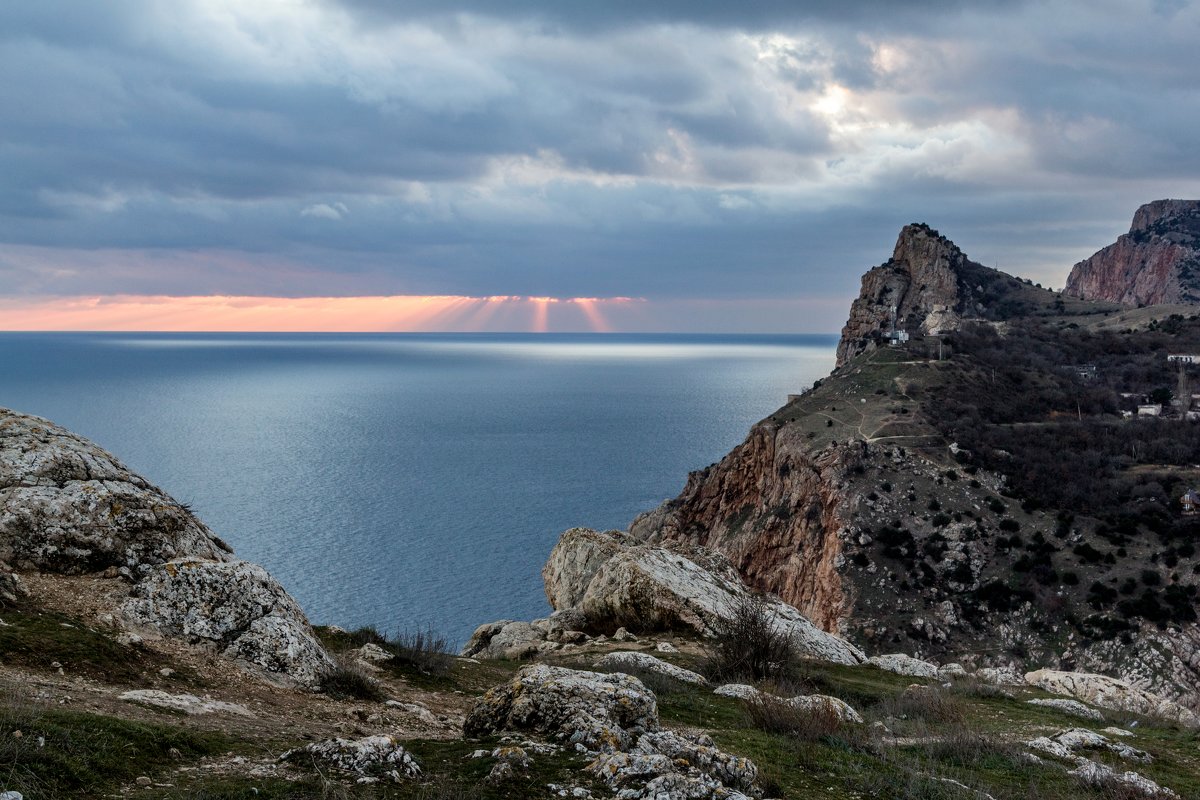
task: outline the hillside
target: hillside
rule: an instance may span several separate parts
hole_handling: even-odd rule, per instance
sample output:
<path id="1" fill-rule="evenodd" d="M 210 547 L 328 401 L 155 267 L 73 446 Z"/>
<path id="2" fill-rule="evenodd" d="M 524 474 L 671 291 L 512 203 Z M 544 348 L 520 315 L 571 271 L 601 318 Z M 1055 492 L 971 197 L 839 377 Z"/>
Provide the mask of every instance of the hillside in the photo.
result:
<path id="1" fill-rule="evenodd" d="M 916 224 L 903 230 L 892 259 L 867 273 L 839 346 L 840 365 L 833 374 L 754 427 L 746 441 L 718 463 L 691 475 L 681 495 L 632 523 L 631 533 L 647 542 L 677 541 L 714 548 L 727 555 L 750 584 L 783 597 L 828 630 L 839 632 L 869 652 L 893 649 L 974 666 L 1081 669 L 1128 677 L 1195 707 L 1200 703 L 1196 594 L 1200 565 L 1194 545 L 1196 518 L 1181 516 L 1179 498 L 1200 479 L 1200 427 L 1167 416 L 1188 410 L 1169 405 L 1179 381 L 1168 352 L 1200 352 L 1200 318 L 1166 309 L 1130 320 L 1118 306 L 1068 298 L 972 262 L 938 232 Z M 1168 403 L 1161 418 L 1128 417 L 1151 399 Z M 912 337 L 902 346 L 888 347 L 892 306 L 898 306 L 896 327 Z"/>

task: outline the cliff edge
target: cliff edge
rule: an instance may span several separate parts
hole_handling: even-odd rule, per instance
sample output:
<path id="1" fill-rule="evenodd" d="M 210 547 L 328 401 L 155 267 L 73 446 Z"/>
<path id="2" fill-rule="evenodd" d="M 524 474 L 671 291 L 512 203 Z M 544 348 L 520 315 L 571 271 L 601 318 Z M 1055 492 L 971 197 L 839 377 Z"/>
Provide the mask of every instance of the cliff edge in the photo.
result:
<path id="1" fill-rule="evenodd" d="M 1200 304 L 1200 200 L 1168 200 L 1155 201 L 1141 206 L 1135 214 L 1129 232 L 1071 269 L 1064 292 L 1079 298 L 1114 302 L 1136 306 L 1172 304 Z"/>

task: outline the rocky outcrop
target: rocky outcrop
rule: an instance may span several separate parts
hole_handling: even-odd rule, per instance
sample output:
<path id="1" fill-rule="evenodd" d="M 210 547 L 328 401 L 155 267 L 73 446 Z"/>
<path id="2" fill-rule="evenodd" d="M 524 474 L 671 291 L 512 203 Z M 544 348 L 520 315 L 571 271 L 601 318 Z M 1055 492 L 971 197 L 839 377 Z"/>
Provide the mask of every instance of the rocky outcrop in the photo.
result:
<path id="1" fill-rule="evenodd" d="M 1200 304 L 1200 200 L 1159 200 L 1142 206 L 1136 212 L 1129 232 L 1072 268 L 1064 290 L 1066 294 L 1090 300 L 1102 300 L 1137 306 L 1167 304 Z"/>
<path id="2" fill-rule="evenodd" d="M 420 777 L 421 768 L 411 754 L 394 738 L 384 735 L 374 735 L 355 740 L 339 738 L 314 743 L 287 751 L 279 758 L 292 761 L 310 760 L 322 766 L 332 767 L 358 776 L 358 783 L 376 782 L 382 779 L 397 783 L 403 780 Z"/>
<path id="3" fill-rule="evenodd" d="M 724 556 L 701 548 L 677 544 L 666 547 L 650 546 L 626 534 L 577 528 L 562 534 L 542 572 L 550 605 L 558 609 L 574 609 L 584 614 L 591 626 L 611 628 L 625 626 L 636 632 L 688 628 L 707 633 L 715 621 L 730 617 L 735 599 L 749 597 L 751 593 Z M 767 600 L 776 627 L 791 637 L 802 654 L 836 663 L 857 664 L 865 657 L 855 646 L 822 630 L 793 607 L 776 599 Z"/>
<path id="4" fill-rule="evenodd" d="M 18 577 L 7 570 L 7 565 L 49 573 L 97 573 L 133 582 L 132 596 L 121 611 L 126 622 L 217 646 L 228 656 L 307 685 L 314 685 L 331 661 L 313 635 L 299 606 L 262 567 L 235 559 L 231 550 L 186 508 L 93 443 L 46 420 L 0 408 L 0 559 L 6 562 L 0 573 L 0 597 L 18 599 L 22 588 Z"/>
<path id="5" fill-rule="evenodd" d="M 843 487 L 847 470 L 859 460 L 859 449 L 853 445 L 834 445 L 813 453 L 803 432 L 771 418 L 755 425 L 746 440 L 712 467 L 690 474 L 681 495 L 635 520 L 629 531 L 636 538 L 655 544 L 686 543 L 718 551 L 727 557 L 744 581 L 754 588 L 775 595 L 796 608 L 824 630 L 835 632 L 848 614 L 850 602 L 838 569 L 849 512 Z"/>
<path id="6" fill-rule="evenodd" d="M 201 715 L 215 713 L 226 713 L 249 717 L 254 715 L 244 705 L 202 698 L 191 694 L 172 694 L 159 690 L 130 690 L 120 694 L 119 699 L 130 703 L 164 709 L 189 715 Z"/>
<path id="7" fill-rule="evenodd" d="M 332 661 L 317 641 L 297 603 L 261 566 L 242 561 L 215 562 L 196 559 L 184 559 L 163 564 L 153 570 L 135 586 L 132 597 L 124 606 L 124 615 L 131 623 L 152 627 L 164 633 L 213 644 L 230 657 L 253 664 L 269 672 L 286 675 L 306 685 L 316 685 Z"/>
<path id="8" fill-rule="evenodd" d="M 231 557 L 231 550 L 188 510 L 94 444 L 46 420 L 0 408 L 0 559 L 16 568 L 73 574 L 117 568 L 133 579 L 157 564 L 186 555 L 221 561 Z"/>
<path id="9" fill-rule="evenodd" d="M 508 620 L 500 620 L 478 626 L 460 653 L 466 657 L 518 660 L 532 656 L 537 653 L 555 650 L 566 644 L 578 644 L 590 638 L 583 631 L 589 624 L 585 615 L 574 609 L 565 609 L 555 612 L 548 618 L 536 619 L 531 622 Z"/>
<path id="10" fill-rule="evenodd" d="M 621 673 L 606 674 L 542 665 L 525 667 L 508 683 L 492 688 L 474 706 L 463 725 L 466 736 L 479 736 L 507 731 L 542 734 L 596 756 L 588 770 L 618 791 L 621 798 L 718 797 L 730 800 L 762 795 L 755 787 L 758 771 L 752 761 L 720 751 L 706 734 L 685 735 L 661 728 L 655 696 L 636 678 Z"/>
<path id="11" fill-rule="evenodd" d="M 1200 727 L 1200 717 L 1194 712 L 1175 702 L 1151 693 L 1126 681 L 1103 675 L 1043 669 L 1027 673 L 1025 679 L 1027 683 L 1058 694 L 1062 694 L 1103 708 L 1165 719 L 1193 727 Z"/>
<path id="12" fill-rule="evenodd" d="M 1103 713 L 1076 700 L 1057 698 L 1037 698 L 1025 701 L 1028 704 L 1048 708 L 1073 716 L 1099 722 L 1104 720 Z"/>
<path id="13" fill-rule="evenodd" d="M 865 720 L 853 707 L 838 698 L 826 695 L 800 695 L 788 698 L 783 698 L 763 692 L 753 686 L 745 684 L 725 684 L 715 689 L 713 693 L 717 695 L 752 702 L 781 704 L 812 714 L 829 715 L 836 718 L 838 722 L 852 724 L 862 724 Z"/>
<path id="14" fill-rule="evenodd" d="M 955 244 L 925 224 L 910 224 L 901 229 L 892 257 L 885 263 L 868 271 L 863 277 L 859 297 L 854 300 L 837 349 L 837 362 L 839 366 L 858 354 L 878 347 L 894 327 L 914 335 L 943 333 L 955 329 L 963 316 L 975 316 L 984 309 L 976 304 L 985 287 L 971 284 L 971 276 L 987 269 L 970 261 Z"/>

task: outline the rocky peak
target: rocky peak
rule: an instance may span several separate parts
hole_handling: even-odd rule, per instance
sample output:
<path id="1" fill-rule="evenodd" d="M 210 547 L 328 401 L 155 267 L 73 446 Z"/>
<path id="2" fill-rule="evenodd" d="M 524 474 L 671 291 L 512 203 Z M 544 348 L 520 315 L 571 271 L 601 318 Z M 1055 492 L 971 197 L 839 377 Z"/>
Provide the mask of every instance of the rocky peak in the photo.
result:
<path id="1" fill-rule="evenodd" d="M 1089 300 L 1103 300 L 1132 305 L 1155 305 L 1171 303 L 1200 304 L 1200 201 L 1165 199 L 1145 204 L 1136 210 L 1130 230 L 1115 242 L 1074 266 L 1067 280 L 1065 293 Z"/>
<path id="2" fill-rule="evenodd" d="M 900 232 L 892 257 L 885 263 L 868 271 L 863 278 L 859 297 L 854 301 L 837 350 L 838 365 L 855 355 L 874 348 L 890 330 L 894 307 L 897 328 L 914 333 L 928 334 L 956 327 L 963 304 L 962 271 L 970 262 L 955 244 L 924 223 L 907 224 Z"/>

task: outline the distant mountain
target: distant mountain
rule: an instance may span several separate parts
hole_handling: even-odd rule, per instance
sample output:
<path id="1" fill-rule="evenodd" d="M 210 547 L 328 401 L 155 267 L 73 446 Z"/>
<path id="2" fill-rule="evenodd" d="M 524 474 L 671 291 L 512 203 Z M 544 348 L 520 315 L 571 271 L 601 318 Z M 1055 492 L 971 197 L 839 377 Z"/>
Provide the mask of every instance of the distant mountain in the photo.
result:
<path id="1" fill-rule="evenodd" d="M 1102 300 L 1137 306 L 1169 304 L 1200 304 L 1200 200 L 1159 200 L 1144 205 L 1137 210 L 1130 231 L 1115 242 L 1073 267 L 1064 290 L 1066 294 L 1085 299 Z"/>

